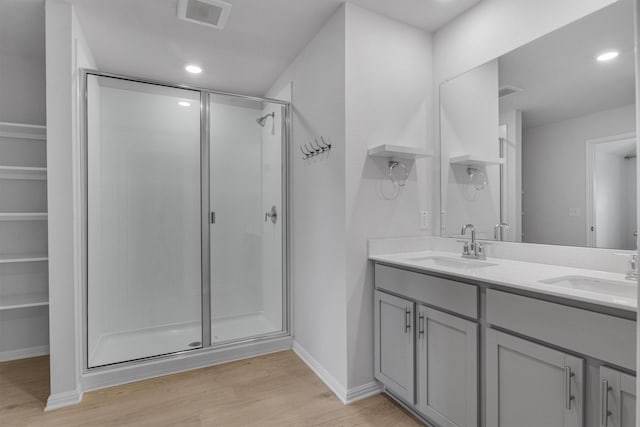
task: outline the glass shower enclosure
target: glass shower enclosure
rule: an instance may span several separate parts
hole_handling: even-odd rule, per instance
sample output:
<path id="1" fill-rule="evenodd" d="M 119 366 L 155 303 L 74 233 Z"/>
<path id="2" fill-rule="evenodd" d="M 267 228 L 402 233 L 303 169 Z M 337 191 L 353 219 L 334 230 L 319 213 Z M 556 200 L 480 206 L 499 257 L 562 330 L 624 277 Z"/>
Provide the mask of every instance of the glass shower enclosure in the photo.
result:
<path id="1" fill-rule="evenodd" d="M 286 161 L 289 105 L 285 102 L 220 93 L 87 71 L 85 75 L 86 113 L 86 218 L 86 274 L 85 303 L 86 369 L 191 351 L 198 351 L 287 334 L 286 235 Z"/>

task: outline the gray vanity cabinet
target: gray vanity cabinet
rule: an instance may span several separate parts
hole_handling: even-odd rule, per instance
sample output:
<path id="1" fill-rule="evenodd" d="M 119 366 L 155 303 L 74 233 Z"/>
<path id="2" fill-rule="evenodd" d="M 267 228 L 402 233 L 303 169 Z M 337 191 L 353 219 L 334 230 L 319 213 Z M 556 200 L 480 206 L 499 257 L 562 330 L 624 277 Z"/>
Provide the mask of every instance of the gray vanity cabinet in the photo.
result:
<path id="1" fill-rule="evenodd" d="M 442 427 L 469 427 L 478 425 L 478 327 L 476 323 L 429 308 L 418 304 L 417 309 L 416 336 L 417 372 L 417 406 L 419 411 Z"/>
<path id="2" fill-rule="evenodd" d="M 583 426 L 584 400 L 584 360 L 580 358 L 522 339 L 488 328 L 486 332 L 486 425 L 494 427 L 538 427 L 543 426 L 576 427 Z"/>
<path id="3" fill-rule="evenodd" d="M 410 404 L 415 404 L 415 374 L 414 370 L 415 356 L 413 319 L 414 313 L 414 302 L 390 295 L 382 292 L 375 291 L 375 378 L 382 382 L 390 391 Z"/>
<path id="4" fill-rule="evenodd" d="M 603 366 L 600 369 L 600 427 L 636 427 L 636 415 L 635 411 L 636 399 L 636 379 L 635 377 L 607 367 Z"/>

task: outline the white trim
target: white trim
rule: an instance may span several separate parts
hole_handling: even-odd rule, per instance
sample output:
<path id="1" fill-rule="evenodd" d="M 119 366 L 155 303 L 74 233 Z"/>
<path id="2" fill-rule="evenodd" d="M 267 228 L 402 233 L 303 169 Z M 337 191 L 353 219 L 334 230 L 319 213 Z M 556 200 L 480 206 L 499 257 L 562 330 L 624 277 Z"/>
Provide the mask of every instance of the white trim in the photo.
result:
<path id="1" fill-rule="evenodd" d="M 43 346 L 40 346 L 0 352 L 0 362 L 3 362 L 21 359 L 41 356 L 49 354 L 49 348 L 48 344 Z"/>
<path id="2" fill-rule="evenodd" d="M 349 389 L 346 388 L 332 375 L 305 349 L 295 340 L 293 343 L 293 350 L 300 358 L 325 384 L 336 396 L 343 404 L 347 405 L 374 395 L 376 395 L 382 392 L 382 388 L 375 380 L 369 383 L 365 384 Z"/>
<path id="3" fill-rule="evenodd" d="M 382 388 L 379 383 L 375 381 L 356 387 L 347 390 L 346 403 L 350 404 L 363 399 L 382 393 Z"/>
<path id="4" fill-rule="evenodd" d="M 47 411 L 58 409 L 80 403 L 82 401 L 83 395 L 82 391 L 77 389 L 75 390 L 69 391 L 57 394 L 50 395 L 47 401 L 47 404 L 44 410 Z"/>
<path id="5" fill-rule="evenodd" d="M 298 356 L 327 386 L 346 406 L 347 403 L 347 389 L 334 377 L 305 349 L 295 340 L 293 343 L 293 350 Z"/>
<path id="6" fill-rule="evenodd" d="M 82 374 L 80 381 L 82 389 L 85 392 L 167 375 L 216 365 L 292 349 L 292 340 L 290 336 L 267 340 L 225 348 L 196 350 L 190 351 L 185 354 L 152 360 L 144 360 L 137 364 L 119 367 L 116 365 Z"/>
<path id="7" fill-rule="evenodd" d="M 0 138 L 14 138 L 35 140 L 46 141 L 46 126 L 16 123 L 0 122 Z"/>
<path id="8" fill-rule="evenodd" d="M 586 210 L 585 208 L 586 221 L 585 228 L 587 247 L 597 247 L 597 242 L 593 241 L 594 234 L 591 231 L 591 226 L 595 226 L 596 218 L 594 202 L 593 198 L 594 192 L 595 153 L 597 145 L 615 142 L 635 141 L 636 137 L 636 132 L 629 132 L 627 133 L 592 139 L 585 140 L 586 164 L 585 174 L 586 186 Z"/>

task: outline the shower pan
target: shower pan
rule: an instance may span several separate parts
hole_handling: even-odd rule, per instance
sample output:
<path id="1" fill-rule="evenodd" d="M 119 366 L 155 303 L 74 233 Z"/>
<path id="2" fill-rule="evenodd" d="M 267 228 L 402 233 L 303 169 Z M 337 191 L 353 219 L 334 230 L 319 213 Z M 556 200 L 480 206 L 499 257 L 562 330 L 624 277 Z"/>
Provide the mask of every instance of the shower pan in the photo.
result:
<path id="1" fill-rule="evenodd" d="M 288 335 L 287 278 L 286 176 L 289 106 L 287 102 L 235 95 L 90 71 L 85 71 L 86 163 L 86 282 L 84 299 L 85 369 L 92 369 L 199 352 Z"/>

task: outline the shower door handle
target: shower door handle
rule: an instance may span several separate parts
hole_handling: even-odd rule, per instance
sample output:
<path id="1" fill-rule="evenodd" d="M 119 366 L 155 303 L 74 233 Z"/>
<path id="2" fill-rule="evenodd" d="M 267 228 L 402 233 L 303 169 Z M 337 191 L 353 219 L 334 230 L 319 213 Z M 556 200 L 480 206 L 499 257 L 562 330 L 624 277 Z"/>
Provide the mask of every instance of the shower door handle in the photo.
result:
<path id="1" fill-rule="evenodd" d="M 265 213 L 265 222 L 267 222 L 269 218 L 270 218 L 273 224 L 276 224 L 278 217 L 277 209 L 275 205 L 273 206 L 272 206 L 271 210 Z"/>

